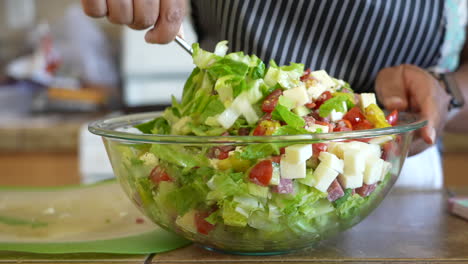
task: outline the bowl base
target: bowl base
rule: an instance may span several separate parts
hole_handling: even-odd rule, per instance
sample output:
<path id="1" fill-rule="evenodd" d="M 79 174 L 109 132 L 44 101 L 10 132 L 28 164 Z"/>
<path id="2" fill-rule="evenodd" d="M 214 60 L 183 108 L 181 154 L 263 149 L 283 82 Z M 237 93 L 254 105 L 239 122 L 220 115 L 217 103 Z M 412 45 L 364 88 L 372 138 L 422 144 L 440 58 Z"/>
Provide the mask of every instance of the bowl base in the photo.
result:
<path id="1" fill-rule="evenodd" d="M 294 250 L 282 251 L 259 252 L 253 251 L 234 251 L 224 250 L 204 245 L 198 244 L 196 244 L 196 245 L 209 251 L 215 252 L 218 253 L 235 255 L 250 256 L 263 256 L 280 255 L 289 253 L 293 251 Z"/>

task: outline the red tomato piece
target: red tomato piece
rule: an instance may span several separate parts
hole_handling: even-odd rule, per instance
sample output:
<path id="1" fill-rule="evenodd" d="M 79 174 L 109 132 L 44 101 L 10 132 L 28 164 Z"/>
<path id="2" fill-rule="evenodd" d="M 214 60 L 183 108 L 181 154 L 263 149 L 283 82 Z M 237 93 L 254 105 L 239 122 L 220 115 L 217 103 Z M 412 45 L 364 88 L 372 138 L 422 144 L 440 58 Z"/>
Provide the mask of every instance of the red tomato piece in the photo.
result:
<path id="1" fill-rule="evenodd" d="M 331 92 L 327 91 L 326 91 L 320 95 L 315 102 L 316 106 L 316 108 L 318 108 L 324 103 L 331 98 L 332 98 L 332 96 Z"/>
<path id="2" fill-rule="evenodd" d="M 311 74 L 311 70 L 309 67 L 300 78 L 301 81 L 303 82 L 311 78 L 310 72 Z"/>
<path id="3" fill-rule="evenodd" d="M 397 110 L 393 110 L 389 115 L 387 115 L 386 119 L 388 123 L 392 126 L 395 126 L 398 122 L 398 112 Z"/>
<path id="4" fill-rule="evenodd" d="M 196 227 L 198 232 L 205 235 L 208 235 L 210 231 L 214 229 L 215 225 L 212 224 L 206 221 L 205 218 L 206 218 L 213 212 L 207 211 L 203 211 L 205 212 L 198 211 L 200 212 L 196 212 L 194 218 Z"/>
<path id="5" fill-rule="evenodd" d="M 305 106 L 310 109 L 315 109 L 316 108 L 316 104 L 312 102 L 310 103 L 306 103 Z"/>
<path id="6" fill-rule="evenodd" d="M 276 89 L 270 94 L 266 97 L 262 104 L 262 111 L 268 113 L 274 112 L 273 111 L 277 104 L 280 96 L 282 95 L 282 90 L 280 89 Z"/>
<path id="7" fill-rule="evenodd" d="M 273 170 L 272 161 L 270 160 L 263 160 L 256 164 L 251 170 L 249 175 L 249 179 L 253 182 L 259 185 L 263 186 L 267 186 L 269 183 L 272 177 Z"/>
<path id="8" fill-rule="evenodd" d="M 270 120 L 272 119 L 272 117 L 271 113 L 266 113 L 260 118 L 259 123 L 261 123 L 261 121 Z"/>
<path id="9" fill-rule="evenodd" d="M 158 184 L 162 181 L 167 181 L 171 182 L 173 181 L 171 177 L 167 174 L 165 170 L 158 165 L 159 166 L 154 167 L 152 171 L 151 172 L 149 177 L 152 182 L 157 185 Z"/>
<path id="10" fill-rule="evenodd" d="M 283 148 L 280 148 L 280 154 L 283 155 L 285 154 L 285 147 L 281 147 Z"/>
<path id="11" fill-rule="evenodd" d="M 219 160 L 223 160 L 228 158 L 229 156 L 229 152 L 220 151 L 218 157 Z"/>
<path id="12" fill-rule="evenodd" d="M 320 153 L 320 152 L 325 151 L 329 150 L 328 149 L 328 145 L 325 143 L 314 143 L 316 144 L 312 144 L 313 154 L 313 156 L 317 157 Z"/>
<path id="13" fill-rule="evenodd" d="M 365 118 L 359 107 L 353 107 L 343 116 L 343 120 L 348 120 L 354 128 L 354 126 L 355 126 L 364 120 L 365 120 Z"/>
<path id="14" fill-rule="evenodd" d="M 261 136 L 265 135 L 267 129 L 265 127 L 261 125 L 261 123 L 254 129 L 253 134 L 253 136 Z"/>
<path id="15" fill-rule="evenodd" d="M 370 122 L 365 119 L 361 121 L 361 122 L 354 126 L 353 127 L 354 130 L 363 130 L 372 129 L 373 127 L 373 126 Z"/>

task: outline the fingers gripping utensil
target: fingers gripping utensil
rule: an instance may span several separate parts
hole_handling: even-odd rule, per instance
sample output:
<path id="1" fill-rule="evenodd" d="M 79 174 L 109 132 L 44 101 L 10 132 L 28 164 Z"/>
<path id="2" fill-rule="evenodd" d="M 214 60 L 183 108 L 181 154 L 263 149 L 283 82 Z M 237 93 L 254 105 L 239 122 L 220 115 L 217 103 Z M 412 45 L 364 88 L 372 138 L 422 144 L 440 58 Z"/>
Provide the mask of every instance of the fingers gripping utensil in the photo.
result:
<path id="1" fill-rule="evenodd" d="M 175 37 L 175 42 L 186 51 L 191 55 L 192 55 L 193 51 L 190 45 L 182 38 L 178 36 Z"/>

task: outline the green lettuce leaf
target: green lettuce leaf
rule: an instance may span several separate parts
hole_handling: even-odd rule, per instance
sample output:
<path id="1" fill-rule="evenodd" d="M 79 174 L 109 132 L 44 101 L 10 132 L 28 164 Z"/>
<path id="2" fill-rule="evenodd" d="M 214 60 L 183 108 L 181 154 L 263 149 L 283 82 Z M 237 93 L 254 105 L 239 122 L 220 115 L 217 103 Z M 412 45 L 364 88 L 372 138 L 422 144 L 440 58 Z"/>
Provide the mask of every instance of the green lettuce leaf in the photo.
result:
<path id="1" fill-rule="evenodd" d="M 183 146 L 174 145 L 156 144 L 152 144 L 150 152 L 160 159 L 184 168 L 189 169 L 195 167 L 199 167 L 206 166 L 210 163 L 207 158 L 199 153 L 192 153 L 188 152 L 187 148 L 181 147 Z"/>
<path id="2" fill-rule="evenodd" d="M 247 225 L 247 220 L 248 220 L 246 216 L 236 211 L 237 203 L 233 201 L 225 200 L 224 200 L 222 204 L 222 216 L 225 225 L 241 227 L 243 227 Z"/>
<path id="3" fill-rule="evenodd" d="M 200 48 L 198 43 L 193 43 L 192 47 L 193 51 L 193 63 L 198 67 L 201 69 L 207 69 L 217 61 L 223 58 L 215 54 L 204 50 Z"/>
<path id="4" fill-rule="evenodd" d="M 219 96 L 211 96 L 208 102 L 208 104 L 207 106 L 201 114 L 200 117 L 200 122 L 204 123 L 205 121 L 208 117 L 217 115 L 222 113 L 225 109 L 224 104 L 219 100 Z"/>
<path id="5" fill-rule="evenodd" d="M 310 132 L 305 129 L 301 127 L 294 127 L 289 125 L 285 125 L 278 128 L 273 132 L 273 135 L 298 135 L 309 134 L 312 132 Z"/>
<path id="6" fill-rule="evenodd" d="M 249 66 L 247 64 L 237 61 L 226 58 L 222 58 L 209 67 L 207 70 L 211 77 L 215 79 L 228 75 L 233 75 L 245 78 L 249 70 Z"/>
<path id="7" fill-rule="evenodd" d="M 348 196 L 346 200 L 343 202 L 338 203 L 338 206 L 335 201 L 337 215 L 341 218 L 350 218 L 355 216 L 359 211 L 360 207 L 364 204 L 366 199 L 357 194 L 353 194 L 355 195 Z"/>
<path id="8" fill-rule="evenodd" d="M 278 104 L 272 113 L 272 118 L 276 120 L 283 121 L 285 122 L 292 127 L 297 128 L 301 128 L 305 126 L 305 122 L 302 117 L 299 116 L 290 111 L 288 108 L 282 105 Z"/>
<path id="9" fill-rule="evenodd" d="M 243 159 L 248 160 L 252 160 L 259 159 L 274 155 L 278 155 L 280 154 L 280 150 L 279 150 L 281 146 L 279 144 L 261 143 L 259 144 L 253 144 L 246 146 L 242 152 L 240 154 L 240 158 Z"/>
<path id="10" fill-rule="evenodd" d="M 345 95 L 340 95 L 333 97 L 321 105 L 319 109 L 319 115 L 322 117 L 327 117 L 332 111 L 333 110 L 344 113 L 346 112 L 345 105 L 344 107 L 343 102 L 350 108 L 354 106 L 353 102 L 351 101 L 349 96 Z"/>

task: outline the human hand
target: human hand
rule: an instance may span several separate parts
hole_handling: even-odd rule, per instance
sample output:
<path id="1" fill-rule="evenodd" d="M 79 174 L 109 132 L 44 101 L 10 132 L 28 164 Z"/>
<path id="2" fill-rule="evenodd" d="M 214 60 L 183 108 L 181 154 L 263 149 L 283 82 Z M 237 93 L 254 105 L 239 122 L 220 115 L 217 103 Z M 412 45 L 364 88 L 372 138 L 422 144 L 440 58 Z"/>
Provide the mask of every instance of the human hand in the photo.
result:
<path id="1" fill-rule="evenodd" d="M 417 154 L 436 142 L 437 137 L 443 129 L 447 120 L 449 102 L 450 98 L 441 85 L 430 73 L 416 66 L 405 64 L 397 66 L 383 69 L 377 75 L 375 87 L 377 96 L 386 109 L 404 111 L 415 112 L 420 113 L 422 117 L 428 121 L 428 124 L 417 133 L 410 150 L 410 155 Z"/>
<path id="2" fill-rule="evenodd" d="M 184 17 L 186 8 L 185 0 L 82 0 L 84 12 L 89 16 L 98 18 L 106 16 L 110 22 L 115 24 L 128 25 L 131 29 L 142 30 L 152 28 L 145 34 L 145 40 L 150 43 L 166 44 L 173 40 L 177 34 L 182 35 L 181 25 Z"/>

